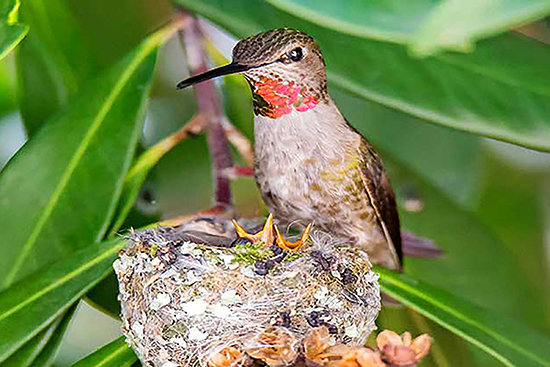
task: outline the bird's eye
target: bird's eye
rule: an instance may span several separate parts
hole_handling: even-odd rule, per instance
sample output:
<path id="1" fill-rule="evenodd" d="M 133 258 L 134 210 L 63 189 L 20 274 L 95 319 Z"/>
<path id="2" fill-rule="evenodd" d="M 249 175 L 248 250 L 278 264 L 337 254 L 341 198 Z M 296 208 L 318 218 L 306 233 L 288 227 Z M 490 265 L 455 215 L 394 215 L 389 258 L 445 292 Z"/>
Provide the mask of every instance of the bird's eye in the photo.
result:
<path id="1" fill-rule="evenodd" d="M 302 48 L 298 47 L 288 52 L 287 54 L 290 60 L 291 60 L 295 62 L 302 60 L 303 54 Z"/>

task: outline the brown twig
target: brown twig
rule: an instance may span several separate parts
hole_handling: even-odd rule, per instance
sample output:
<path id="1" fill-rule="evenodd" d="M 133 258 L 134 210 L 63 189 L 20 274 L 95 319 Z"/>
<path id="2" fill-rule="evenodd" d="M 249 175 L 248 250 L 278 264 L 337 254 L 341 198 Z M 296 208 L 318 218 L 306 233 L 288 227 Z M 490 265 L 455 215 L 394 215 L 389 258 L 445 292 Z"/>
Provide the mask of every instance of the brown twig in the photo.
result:
<path id="1" fill-rule="evenodd" d="M 223 111 L 219 101 L 212 81 L 208 81 L 197 84 L 193 87 L 196 96 L 198 112 L 208 117 L 208 122 L 205 127 L 207 137 L 207 141 L 211 159 L 212 174 L 215 190 L 215 200 L 214 207 L 222 206 L 231 212 L 232 208 L 232 202 L 230 186 L 230 180 L 223 174 L 224 170 L 233 166 L 233 162 L 226 133 L 222 125 L 223 118 Z M 194 75 L 202 73 L 208 70 L 208 65 L 203 43 L 203 39 L 199 25 L 195 17 L 188 15 L 190 19 L 186 25 L 183 32 L 183 42 L 187 57 L 190 74 Z"/>
<path id="2" fill-rule="evenodd" d="M 237 150 L 242 157 L 249 166 L 253 166 L 253 152 L 252 145 L 248 138 L 240 131 L 225 117 L 222 120 L 222 125 L 225 131 L 230 142 Z"/>

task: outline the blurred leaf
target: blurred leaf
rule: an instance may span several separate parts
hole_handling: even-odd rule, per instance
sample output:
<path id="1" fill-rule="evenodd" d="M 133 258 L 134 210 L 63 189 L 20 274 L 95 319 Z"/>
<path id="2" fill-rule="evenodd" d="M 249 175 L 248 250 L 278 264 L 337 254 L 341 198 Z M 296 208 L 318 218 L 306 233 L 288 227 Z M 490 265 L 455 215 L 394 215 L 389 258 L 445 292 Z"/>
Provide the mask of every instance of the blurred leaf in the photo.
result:
<path id="1" fill-rule="evenodd" d="M 163 27 L 170 22 L 174 14 L 170 0 L 97 0 L 84 2 L 80 0 L 63 0 L 77 22 L 87 43 L 96 57 L 101 68 L 110 67 L 133 49 L 149 34 Z"/>
<path id="2" fill-rule="evenodd" d="M 547 85 L 550 78 L 550 46 L 515 34 L 506 35 L 481 42 L 474 53 L 466 55 L 450 53 L 420 60 L 410 57 L 405 47 L 353 37 L 323 28 L 287 14 L 267 4 L 249 0 L 231 3 L 220 0 L 177 0 L 180 4 L 210 19 L 240 37 L 247 36 L 266 29 L 289 26 L 302 30 L 314 36 L 322 48 L 327 61 L 329 80 L 336 85 L 363 98 L 368 99 L 436 123 L 542 150 L 550 151 L 550 90 Z"/>
<path id="3" fill-rule="evenodd" d="M 114 236 L 124 222 L 128 214 L 134 205 L 140 189 L 147 176 L 150 171 L 159 161 L 164 155 L 180 142 L 187 137 L 187 131 L 185 126 L 154 145 L 143 152 L 137 159 L 126 175 L 120 201 L 117 210 L 114 221 L 110 230 L 108 237 Z"/>
<path id="4" fill-rule="evenodd" d="M 550 154 L 528 151 L 518 147 L 496 142 L 490 142 L 493 149 L 485 156 L 486 168 L 479 178 L 481 187 L 479 198 L 476 204 L 476 213 L 482 223 L 499 235 L 502 242 L 516 258 L 516 271 L 520 271 L 522 275 L 536 290 L 536 297 L 531 299 L 528 303 L 532 308 L 532 312 L 526 312 L 525 317 L 529 319 L 530 325 L 542 332 L 550 333 L 550 295 L 547 291 L 550 287 L 550 280 L 547 275 L 549 266 L 545 244 L 548 228 L 548 219 L 545 213 L 550 206 L 550 197 L 542 192 L 548 185 L 549 179 L 547 167 L 550 161 Z M 539 171 L 531 168 L 525 163 L 519 166 L 513 164 L 494 155 L 496 149 L 513 155 L 517 159 L 541 159 Z"/>
<path id="5" fill-rule="evenodd" d="M 33 361 L 47 344 L 57 327 L 59 320 L 56 320 L 50 325 L 35 336 L 14 352 L 9 358 L 2 362 L 2 367 L 20 367 L 31 366 Z"/>
<path id="6" fill-rule="evenodd" d="M 145 36 L 169 22 L 171 14 L 168 0 L 142 0 L 107 2 L 101 0 L 89 2 L 76 2 L 68 0 L 29 0 L 22 4 L 21 14 L 24 21 L 30 25 L 31 29 L 28 37 L 18 50 L 17 61 L 19 80 L 19 92 L 22 112 L 29 135 L 33 135 L 47 119 L 64 107 L 68 105 L 74 95 L 84 86 L 131 51 Z M 105 9 L 109 10 L 109 16 L 105 16 Z"/>
<path id="7" fill-rule="evenodd" d="M 93 244 L 46 267 L 18 282 L 0 293 L 0 349 L 0 362 L 2 362 L 20 347 L 39 333 L 49 324 L 66 310 L 88 290 L 109 272 L 118 251 L 123 247 L 124 241 L 118 238 L 113 240 Z"/>
<path id="8" fill-rule="evenodd" d="M 75 302 L 63 315 L 60 321 L 57 325 L 52 335 L 40 353 L 32 362 L 32 366 L 38 366 L 42 367 L 53 366 L 53 363 L 66 331 L 78 306 L 78 302 Z"/>
<path id="9" fill-rule="evenodd" d="M 431 54 L 442 48 L 454 49 L 468 51 L 474 47 L 474 41 L 500 33 L 542 18 L 550 13 L 550 0 L 528 0 L 516 1 L 512 0 L 495 2 L 491 0 L 471 0 L 467 1 L 459 0 L 446 0 L 437 6 L 414 36 L 412 44 L 412 50 L 417 53 L 423 55 Z"/>
<path id="10" fill-rule="evenodd" d="M 137 357 L 133 351 L 128 345 L 125 340 L 125 337 L 121 337 L 104 346 L 72 365 L 72 367 L 90 367 L 117 366 L 123 367 L 130 366 L 137 360 Z"/>
<path id="11" fill-rule="evenodd" d="M 86 81 L 98 72 L 96 57 L 84 41 L 77 23 L 63 0 L 25 0 L 22 5 L 21 16 L 25 23 L 30 25 L 30 33 L 18 50 L 16 59 L 19 84 L 18 90 L 21 112 L 29 135 L 34 135 L 42 125 L 46 121 L 62 107 L 66 106 L 71 98 L 76 94 Z"/>
<path id="12" fill-rule="evenodd" d="M 0 120 L 5 115 L 16 110 L 18 107 L 15 95 L 15 86 L 13 85 L 15 81 L 12 75 L 13 71 L 12 64 L 10 58 L 6 58 L 0 62 Z"/>
<path id="13" fill-rule="evenodd" d="M 13 367 L 38 366 L 43 367 L 52 365 L 60 343 L 76 309 L 76 303 L 66 311 L 63 315 L 58 317 L 53 323 L 43 330 L 37 335 L 27 342 L 6 360 L 2 364 L 3 367 L 8 366 Z"/>
<path id="14" fill-rule="evenodd" d="M 525 323 L 544 315 L 540 313 L 540 306 L 543 296 L 537 292 L 537 287 L 527 279 L 521 269 L 517 267 L 517 261 L 502 243 L 479 222 L 478 218 L 455 205 L 428 185 L 413 177 L 401 167 L 386 159 L 386 163 L 393 181 L 407 184 L 416 188 L 423 206 L 422 210 L 418 212 L 401 211 L 402 226 L 418 234 L 434 240 L 446 253 L 439 259 L 405 258 L 405 273 L 432 285 L 494 312 L 514 318 L 518 323 Z M 486 365 L 477 360 L 484 357 L 474 353 L 477 362 L 471 365 Z M 446 350 L 447 358 L 452 360 L 453 349 Z M 398 198 L 403 196 L 398 185 Z"/>
<path id="15" fill-rule="evenodd" d="M 493 356 L 508 366 L 550 366 L 550 342 L 546 337 L 524 327 L 491 311 L 484 310 L 462 299 L 444 291 L 426 284 L 405 274 L 398 274 L 383 268 L 375 269 L 380 275 L 380 281 L 381 289 L 392 297 L 457 334 Z"/>
<path id="16" fill-rule="evenodd" d="M 1 60 L 14 49 L 17 45 L 25 36 L 28 31 L 28 26 L 20 24 L 19 25 L 17 20 L 18 16 L 18 9 L 20 5 L 19 0 L 5 0 L 0 3 L 0 60 Z"/>
<path id="17" fill-rule="evenodd" d="M 324 27 L 331 28 L 343 33 L 366 38 L 397 43 L 408 43 L 429 15 L 442 1 L 431 0 L 403 1 L 392 0 L 388 1 L 373 1 L 357 2 L 346 0 L 340 2 L 307 0 L 267 0 L 274 6 L 296 16 L 300 17 Z"/>
<path id="18" fill-rule="evenodd" d="M 419 177 L 435 186 L 458 203 L 467 206 L 477 199 L 477 192 L 479 188 L 479 178 L 483 171 L 483 153 L 480 137 L 428 123 L 414 117 L 373 102 L 363 100 L 338 88 L 332 88 L 331 93 L 340 110 L 349 122 L 365 135 L 375 145 L 388 154 L 390 158 L 398 161 Z M 414 188 L 403 186 L 402 191 L 402 202 L 406 202 L 407 196 L 415 195 Z"/>
<path id="19" fill-rule="evenodd" d="M 114 319 L 120 319 L 121 306 L 118 297 L 119 286 L 117 277 L 113 270 L 107 276 L 87 293 L 84 299 L 89 305 L 110 317 Z"/>
<path id="20" fill-rule="evenodd" d="M 455 0 L 387 1 L 356 2 L 351 0 L 335 2 L 331 1 L 299 0 L 267 0 L 273 5 L 285 11 L 322 26 L 355 36 L 364 37 L 377 40 L 409 44 L 414 52 L 424 55 L 431 54 L 441 49 L 471 50 L 475 41 L 541 18 L 550 13 L 550 0 L 507 1 L 477 0 Z"/>
<path id="21" fill-rule="evenodd" d="M 78 249 L 102 238 L 112 217 L 141 129 L 143 107 L 154 68 L 156 48 L 178 28 L 180 21 L 151 35 L 131 54 L 95 83 L 91 84 L 65 112 L 54 119 L 21 149 L 0 176 L 0 228 L 10 246 L 5 249 L 0 264 L 0 273 L 4 286 L 68 252 Z"/>
<path id="22" fill-rule="evenodd" d="M 434 286 L 444 289 L 483 307 L 512 316 L 523 322 L 530 313 L 540 309 L 524 299 L 529 299 L 536 303 L 541 298 L 533 284 L 527 281 L 517 266 L 517 261 L 502 243 L 471 213 L 466 211 L 428 184 L 424 182 L 393 160 L 382 149 L 381 154 L 386 157 L 385 162 L 393 182 L 399 183 L 396 187 L 398 197 L 403 197 L 401 191 L 402 184 L 414 187 L 422 204 L 422 209 L 416 212 L 400 211 L 403 227 L 420 235 L 434 240 L 445 252 L 443 257 L 437 259 L 405 258 L 406 273 Z M 491 264 L 498 264 L 498 266 L 488 266 Z"/>
<path id="23" fill-rule="evenodd" d="M 153 199 L 164 214 L 165 219 L 202 210 L 210 205 L 211 197 L 211 183 L 207 146 L 204 134 L 176 146 L 165 154 L 153 168 L 149 175 L 151 182 Z M 88 293 L 86 301 L 94 307 L 112 317 L 117 318 L 120 312 L 120 304 L 117 298 L 118 294 L 118 284 L 115 274 L 111 273 L 101 282 Z M 134 223 L 127 223 L 121 228 L 140 227 Z M 246 192 L 246 196 L 250 196 L 250 190 Z"/>

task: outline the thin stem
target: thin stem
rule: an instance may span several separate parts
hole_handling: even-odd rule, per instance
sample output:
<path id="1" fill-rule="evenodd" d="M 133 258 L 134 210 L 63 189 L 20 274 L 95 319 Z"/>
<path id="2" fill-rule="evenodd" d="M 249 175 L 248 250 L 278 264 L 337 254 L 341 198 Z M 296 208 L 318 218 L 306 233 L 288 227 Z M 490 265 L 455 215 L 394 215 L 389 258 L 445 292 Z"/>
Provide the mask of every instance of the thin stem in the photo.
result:
<path id="1" fill-rule="evenodd" d="M 253 165 L 253 152 L 252 145 L 248 138 L 231 123 L 227 118 L 222 118 L 222 125 L 227 135 L 228 139 L 233 146 L 237 149 L 239 153 L 248 165 L 251 166 Z"/>
<path id="2" fill-rule="evenodd" d="M 232 202 L 230 184 L 230 180 L 223 174 L 224 170 L 233 166 L 233 159 L 231 155 L 228 139 L 222 124 L 223 115 L 223 111 L 216 92 L 214 85 L 212 81 L 206 81 L 193 86 L 197 102 L 198 112 L 208 117 L 208 122 L 205 127 L 206 134 L 212 169 L 212 175 L 215 191 L 215 201 L 214 206 L 222 206 L 232 211 Z M 197 20 L 194 16 L 189 16 L 190 20 L 184 29 L 183 36 L 183 42 L 187 56 L 190 74 L 194 75 L 204 72 L 208 70 L 208 62 L 203 43 L 203 37 Z"/>

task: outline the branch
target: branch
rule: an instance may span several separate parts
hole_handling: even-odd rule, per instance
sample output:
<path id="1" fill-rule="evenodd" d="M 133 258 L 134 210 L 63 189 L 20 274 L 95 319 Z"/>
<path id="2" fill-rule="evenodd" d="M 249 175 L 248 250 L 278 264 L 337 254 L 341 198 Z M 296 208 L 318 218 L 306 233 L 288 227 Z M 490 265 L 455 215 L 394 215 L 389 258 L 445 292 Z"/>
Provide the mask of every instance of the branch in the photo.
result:
<path id="1" fill-rule="evenodd" d="M 253 165 L 253 152 L 252 145 L 248 138 L 231 123 L 227 118 L 222 118 L 222 125 L 224 129 L 231 144 L 237 149 L 239 153 L 250 167 Z"/>
<path id="2" fill-rule="evenodd" d="M 233 166 L 233 162 L 226 133 L 222 125 L 223 117 L 223 111 L 219 101 L 212 81 L 206 81 L 193 86 L 197 102 L 198 113 L 208 117 L 208 122 L 205 127 L 215 190 L 215 200 L 214 207 L 222 206 L 230 210 L 232 209 L 232 203 L 230 185 L 230 180 L 223 174 L 224 170 Z M 208 70 L 208 62 L 204 48 L 202 34 L 196 18 L 188 14 L 189 20 L 184 29 L 183 36 L 183 43 L 187 56 L 190 74 L 194 75 L 202 73 Z"/>

